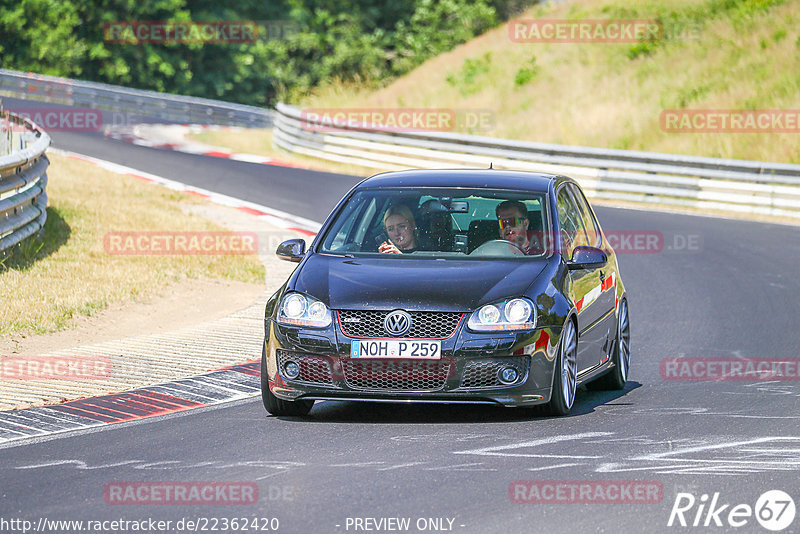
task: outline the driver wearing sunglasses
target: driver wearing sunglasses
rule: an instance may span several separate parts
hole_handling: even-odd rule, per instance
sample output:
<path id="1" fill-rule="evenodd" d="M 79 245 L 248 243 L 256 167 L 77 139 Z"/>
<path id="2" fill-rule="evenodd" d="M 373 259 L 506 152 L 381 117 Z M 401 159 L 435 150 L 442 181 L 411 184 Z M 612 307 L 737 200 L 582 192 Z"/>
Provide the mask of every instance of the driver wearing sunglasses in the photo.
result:
<path id="1" fill-rule="evenodd" d="M 523 202 L 515 200 L 506 200 L 499 204 L 496 209 L 496 213 L 499 225 L 499 234 L 501 238 L 511 242 L 517 246 L 526 254 L 537 254 L 541 253 L 541 244 L 537 236 L 528 230 L 529 226 L 529 220 L 527 216 L 528 210 Z"/>

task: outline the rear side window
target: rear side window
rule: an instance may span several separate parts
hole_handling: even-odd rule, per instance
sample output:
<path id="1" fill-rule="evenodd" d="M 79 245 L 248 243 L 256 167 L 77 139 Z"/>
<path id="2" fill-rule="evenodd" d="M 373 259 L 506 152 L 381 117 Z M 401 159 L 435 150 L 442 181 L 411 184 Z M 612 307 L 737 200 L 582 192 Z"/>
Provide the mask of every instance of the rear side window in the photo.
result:
<path id="1" fill-rule="evenodd" d="M 571 190 L 581 216 L 587 235 L 589 244 L 592 246 L 600 246 L 600 234 L 599 227 L 589 207 L 588 203 L 580 189 L 571 183 L 569 186 Z"/>
<path id="2" fill-rule="evenodd" d="M 580 213 L 568 189 L 564 186 L 557 192 L 557 208 L 561 231 L 560 237 L 562 245 L 563 253 L 567 258 L 571 258 L 574 248 L 578 246 L 584 246 L 589 244 L 588 238 L 584 228 Z"/>

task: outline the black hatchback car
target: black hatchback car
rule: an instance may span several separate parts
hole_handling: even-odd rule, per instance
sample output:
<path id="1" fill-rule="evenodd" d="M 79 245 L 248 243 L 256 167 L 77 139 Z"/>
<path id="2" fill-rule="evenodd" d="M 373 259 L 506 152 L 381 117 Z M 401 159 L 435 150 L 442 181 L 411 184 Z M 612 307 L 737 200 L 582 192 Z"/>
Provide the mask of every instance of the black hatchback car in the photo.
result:
<path id="1" fill-rule="evenodd" d="M 300 263 L 285 284 L 267 301 L 265 317 L 265 339 L 261 367 L 262 398 L 267 411 L 275 415 L 307 415 L 316 400 L 403 401 L 493 404 L 507 406 L 546 405 L 552 414 L 565 415 L 571 410 L 577 386 L 591 381 L 600 388 L 621 389 L 626 384 L 630 363 L 630 336 L 628 306 L 615 255 L 579 185 L 569 177 L 499 170 L 418 170 L 378 174 L 359 183 L 337 205 L 308 249 L 302 239 L 285 241 L 277 250 L 278 257 Z"/>

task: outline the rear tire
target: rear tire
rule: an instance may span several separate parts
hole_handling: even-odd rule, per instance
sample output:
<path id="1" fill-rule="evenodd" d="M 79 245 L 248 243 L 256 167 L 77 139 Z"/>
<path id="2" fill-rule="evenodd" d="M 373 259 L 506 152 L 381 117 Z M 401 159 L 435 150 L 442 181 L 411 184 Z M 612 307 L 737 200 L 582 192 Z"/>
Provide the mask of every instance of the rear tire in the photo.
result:
<path id="1" fill-rule="evenodd" d="M 612 358 L 613 366 L 608 372 L 590 383 L 591 389 L 596 390 L 623 390 L 626 384 L 630 368 L 630 331 L 628 307 L 626 300 L 620 300 L 617 329 L 617 338 L 614 344 L 613 354 Z"/>
<path id="2" fill-rule="evenodd" d="M 262 401 L 266 411 L 275 416 L 306 416 L 310 411 L 314 404 L 314 400 L 286 401 L 278 398 L 272 394 L 269 388 L 269 384 L 266 361 L 266 354 L 265 347 L 262 348 L 261 371 L 261 385 Z"/>
<path id="3" fill-rule="evenodd" d="M 553 384 L 551 390 L 551 398 L 547 405 L 547 410 L 551 415 L 560 416 L 568 415 L 574 403 L 577 386 L 577 331 L 572 320 L 568 319 L 562 331 L 557 358 L 554 367 Z"/>

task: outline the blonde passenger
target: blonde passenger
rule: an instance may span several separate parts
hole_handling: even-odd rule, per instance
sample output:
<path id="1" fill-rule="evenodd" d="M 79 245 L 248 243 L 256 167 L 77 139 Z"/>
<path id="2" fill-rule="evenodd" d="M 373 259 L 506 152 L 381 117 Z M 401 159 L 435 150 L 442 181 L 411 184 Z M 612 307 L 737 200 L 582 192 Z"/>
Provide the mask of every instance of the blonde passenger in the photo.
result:
<path id="1" fill-rule="evenodd" d="M 395 205 L 388 208 L 384 215 L 384 228 L 389 238 L 380 245 L 378 250 L 382 253 L 392 253 L 397 254 L 414 252 L 417 248 L 416 226 L 415 221 L 410 209 L 403 205 Z"/>

